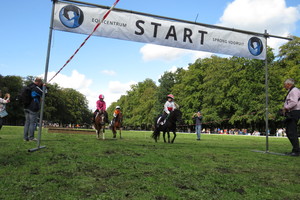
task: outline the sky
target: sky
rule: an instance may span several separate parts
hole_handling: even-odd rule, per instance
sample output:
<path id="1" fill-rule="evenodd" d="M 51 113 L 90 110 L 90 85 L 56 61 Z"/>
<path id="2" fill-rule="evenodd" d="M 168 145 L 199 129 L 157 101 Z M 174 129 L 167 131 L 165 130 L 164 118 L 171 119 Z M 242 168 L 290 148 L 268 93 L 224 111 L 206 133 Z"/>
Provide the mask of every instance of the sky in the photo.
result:
<path id="1" fill-rule="evenodd" d="M 92 36 L 72 60 L 50 83 L 56 83 L 63 88 L 73 88 L 85 95 L 89 103 L 89 108 L 94 110 L 99 94 L 104 94 L 107 106 L 116 101 L 129 90 L 131 85 L 143 81 L 148 78 L 152 79 L 158 85 L 158 80 L 165 71 L 173 71 L 179 68 L 187 68 L 190 63 L 194 63 L 196 59 L 210 57 L 211 53 L 198 51 L 194 51 L 115 39 Z M 282 36 L 294 35 L 300 37 L 300 0 L 212 0 L 208 1 L 194 0 L 120 0 L 116 7 L 122 9 L 130 10 L 191 21 L 262 33 L 267 30 L 269 34 Z M 7 0 L 1 2 L 0 23 L 0 72 L 1 76 L 13 75 L 25 77 L 29 76 L 44 76 L 47 52 L 52 4 L 52 0 L 17 0 L 11 1 Z M 54 30 L 52 34 L 51 50 L 48 73 L 48 81 L 60 69 L 88 35 L 71 33 Z M 275 55 L 278 51 L 278 47 L 288 41 L 277 39 L 268 39 L 268 45 L 274 48 Z M 110 7 L 116 0 L 81 0 L 91 3 Z"/>

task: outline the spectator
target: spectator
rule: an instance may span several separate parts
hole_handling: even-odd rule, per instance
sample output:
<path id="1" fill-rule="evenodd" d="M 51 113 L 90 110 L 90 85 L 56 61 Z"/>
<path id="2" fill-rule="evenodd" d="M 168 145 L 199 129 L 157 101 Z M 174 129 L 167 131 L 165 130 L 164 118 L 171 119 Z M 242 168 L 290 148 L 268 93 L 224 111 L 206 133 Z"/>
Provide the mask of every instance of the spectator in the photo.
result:
<path id="1" fill-rule="evenodd" d="M 6 115 L 7 117 L 6 104 L 10 102 L 10 94 L 6 93 L 8 94 L 5 94 L 4 98 L 2 98 L 2 92 L 0 89 L 0 131 L 3 125 L 3 121 L 2 117 L 3 119 Z"/>
<path id="2" fill-rule="evenodd" d="M 35 139 L 34 137 L 34 133 L 36 126 L 35 126 L 38 115 L 40 109 L 40 105 L 41 99 L 43 92 L 42 88 L 43 86 L 43 82 L 41 78 L 37 77 L 38 78 L 35 78 L 34 82 L 28 85 L 31 91 L 31 100 L 30 104 L 24 106 L 25 117 L 24 134 L 24 141 L 37 141 L 36 137 Z"/>
<path id="3" fill-rule="evenodd" d="M 297 129 L 297 124 L 299 120 L 300 116 L 300 91 L 299 89 L 295 87 L 295 83 L 293 79 L 287 79 L 284 83 L 284 88 L 289 91 L 288 92 L 285 98 L 284 104 L 283 107 L 282 112 L 286 117 L 285 123 L 286 125 L 286 133 L 289 140 L 292 145 L 292 152 L 288 153 L 287 154 L 287 155 L 294 156 L 299 156 L 300 152 L 298 136 Z"/>
<path id="4" fill-rule="evenodd" d="M 202 118 L 203 118 L 200 111 L 199 111 L 193 115 L 193 118 L 195 122 L 195 129 L 197 137 L 197 140 L 200 140 L 201 138 L 202 122 Z"/>

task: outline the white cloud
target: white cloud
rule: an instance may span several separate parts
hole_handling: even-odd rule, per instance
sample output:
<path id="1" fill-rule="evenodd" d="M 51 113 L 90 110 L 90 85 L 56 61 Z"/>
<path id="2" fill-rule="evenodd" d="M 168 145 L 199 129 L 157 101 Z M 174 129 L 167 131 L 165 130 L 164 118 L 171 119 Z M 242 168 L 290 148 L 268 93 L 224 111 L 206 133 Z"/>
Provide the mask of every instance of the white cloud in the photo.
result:
<path id="1" fill-rule="evenodd" d="M 85 95 L 87 100 L 88 100 L 88 105 L 91 110 L 95 110 L 96 101 L 98 100 L 99 92 L 91 89 L 92 84 L 93 80 L 89 79 L 83 74 L 79 73 L 77 70 L 73 70 L 70 76 L 65 75 L 60 73 L 50 82 L 51 84 L 55 83 L 59 85 L 60 87 L 65 88 L 72 88 L 78 91 L 84 95 Z M 110 81 L 108 84 L 108 88 L 101 91 L 105 96 L 105 99 L 107 107 L 111 105 L 112 102 L 116 101 L 129 90 L 131 89 L 130 85 L 136 84 L 136 82 L 134 81 L 130 81 L 126 83 L 122 83 L 118 81 Z M 55 72 L 49 72 L 48 74 L 49 80 L 54 76 Z M 39 76 L 43 77 L 43 75 Z"/>
<path id="2" fill-rule="evenodd" d="M 126 93 L 126 91 L 130 90 L 131 86 L 132 85 L 137 83 L 135 81 L 131 81 L 127 83 L 122 83 L 118 81 L 110 81 L 109 84 L 108 89 L 109 87 L 109 92 L 113 94 L 118 94 L 122 95 Z"/>
<path id="3" fill-rule="evenodd" d="M 102 70 L 101 73 L 106 75 L 110 75 L 111 76 L 116 75 L 116 72 L 112 70 Z"/>
<path id="4" fill-rule="evenodd" d="M 145 44 L 140 50 L 143 56 L 143 60 L 147 61 L 154 60 L 159 60 L 170 61 L 174 60 L 183 55 L 186 53 L 185 50 L 177 48 L 175 48 L 164 46 L 157 45 L 151 44 Z"/>
<path id="5" fill-rule="evenodd" d="M 141 51 L 143 60 L 148 61 L 154 60 L 173 61 L 177 59 L 179 59 L 184 56 L 191 56 L 193 60 L 195 60 L 199 58 L 204 58 L 209 57 L 213 54 L 211 53 L 199 51 L 195 51 L 186 49 L 176 48 L 151 44 L 146 44 L 139 50 Z"/>
<path id="6" fill-rule="evenodd" d="M 232 28 L 262 33 L 267 30 L 269 34 L 283 36 L 287 36 L 294 32 L 296 28 L 296 23 L 300 18 L 300 3 L 298 7 L 287 7 L 285 0 L 235 0 L 228 4 L 223 14 L 220 18 L 220 22 L 216 25 Z M 140 50 L 143 60 L 148 61 L 154 60 L 173 61 L 177 59 L 180 59 L 184 56 L 191 56 L 193 61 L 199 58 L 211 57 L 212 53 L 175 48 L 150 44 L 145 44 Z M 286 40 L 270 38 L 268 41 L 268 45 L 278 51 L 278 47 L 288 41 Z"/>
<path id="7" fill-rule="evenodd" d="M 287 7 L 285 1 L 286 0 L 236 0 L 227 5 L 222 17 L 221 16 L 219 25 L 232 28 L 240 29 L 262 33 L 267 30 L 269 34 L 283 36 L 287 36 L 295 30 L 297 21 L 300 20 L 300 7 Z M 268 39 L 268 45 L 277 50 L 279 46 L 288 41 L 285 40 L 272 39 Z"/>
<path id="8" fill-rule="evenodd" d="M 53 79 L 51 82 L 52 83 L 56 83 L 62 87 L 65 88 L 72 88 L 78 90 L 85 90 L 92 84 L 92 80 L 90 79 L 86 79 L 85 75 L 84 74 L 80 74 L 77 70 L 73 70 L 71 76 L 67 76 L 60 73 L 55 77 Z M 49 81 L 55 74 L 55 72 L 50 72 L 48 73 Z"/>
<path id="9" fill-rule="evenodd" d="M 89 108 L 92 109 L 95 107 L 95 103 L 94 99 L 97 98 L 97 93 L 91 90 L 90 87 L 93 82 L 91 79 L 87 79 L 85 75 L 84 74 L 80 74 L 77 70 L 73 70 L 70 76 L 65 75 L 60 73 L 50 82 L 51 84 L 55 83 L 59 85 L 60 87 L 65 88 L 71 88 L 76 90 L 86 96 L 87 99 L 89 103 Z M 55 72 L 50 72 L 48 73 L 49 81 L 55 74 Z M 40 76 L 43 77 L 43 75 Z"/>
<path id="10" fill-rule="evenodd" d="M 177 71 L 176 70 L 179 68 L 176 66 L 172 66 L 168 71 L 173 73 Z"/>

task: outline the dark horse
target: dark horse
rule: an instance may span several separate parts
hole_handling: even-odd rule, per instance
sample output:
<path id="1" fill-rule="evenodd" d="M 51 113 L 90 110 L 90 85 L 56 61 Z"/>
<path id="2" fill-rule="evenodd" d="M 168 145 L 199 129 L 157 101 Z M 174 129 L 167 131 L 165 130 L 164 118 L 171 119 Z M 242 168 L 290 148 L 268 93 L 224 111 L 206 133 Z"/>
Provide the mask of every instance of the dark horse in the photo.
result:
<path id="1" fill-rule="evenodd" d="M 182 113 L 179 109 L 176 109 L 170 113 L 168 118 L 164 124 L 162 125 L 157 125 L 158 118 L 160 117 L 160 116 L 156 118 L 155 123 L 155 128 L 153 134 L 152 132 L 152 137 L 155 141 L 156 143 L 159 138 L 160 134 L 161 130 L 163 133 L 164 142 L 166 143 L 165 135 L 167 132 L 168 136 L 168 143 L 174 143 L 174 141 L 176 137 L 176 121 L 177 123 L 180 119 L 181 121 Z M 170 142 L 170 132 L 173 132 L 174 137 L 173 138 Z"/>
<path id="2" fill-rule="evenodd" d="M 122 120 L 123 118 L 122 113 L 119 113 L 115 118 L 113 123 L 111 127 L 113 134 L 113 138 L 116 138 L 117 130 L 118 128 L 119 130 L 120 138 L 122 138 L 121 134 L 122 124 Z"/>
<path id="3" fill-rule="evenodd" d="M 95 119 L 94 128 L 95 126 L 97 139 L 100 139 L 100 135 L 102 134 L 102 138 L 104 141 L 105 137 L 104 133 L 105 131 L 104 132 L 105 124 L 105 115 L 104 111 L 101 111 L 97 112 Z"/>

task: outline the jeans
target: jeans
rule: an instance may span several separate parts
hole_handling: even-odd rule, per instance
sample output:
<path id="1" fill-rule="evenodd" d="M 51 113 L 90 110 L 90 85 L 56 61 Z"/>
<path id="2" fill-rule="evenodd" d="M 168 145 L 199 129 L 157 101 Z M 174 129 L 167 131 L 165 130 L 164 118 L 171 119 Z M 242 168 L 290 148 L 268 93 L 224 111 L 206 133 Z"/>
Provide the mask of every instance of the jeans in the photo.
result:
<path id="1" fill-rule="evenodd" d="M 36 128 L 36 124 L 37 120 L 38 112 L 34 112 L 28 109 L 24 109 L 25 114 L 25 118 L 24 133 L 24 140 L 30 140 L 34 139 L 34 132 Z"/>
<path id="2" fill-rule="evenodd" d="M 202 127 L 201 123 L 200 125 L 196 125 L 195 130 L 196 130 L 197 138 L 199 141 L 200 139 L 201 131 Z"/>

